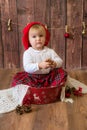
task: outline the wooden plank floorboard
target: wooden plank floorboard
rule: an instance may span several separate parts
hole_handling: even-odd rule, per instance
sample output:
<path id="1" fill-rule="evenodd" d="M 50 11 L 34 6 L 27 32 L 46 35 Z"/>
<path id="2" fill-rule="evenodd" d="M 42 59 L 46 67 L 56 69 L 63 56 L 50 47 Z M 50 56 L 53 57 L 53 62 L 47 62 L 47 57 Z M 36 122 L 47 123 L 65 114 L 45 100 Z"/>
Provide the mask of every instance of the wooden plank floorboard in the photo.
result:
<path id="1" fill-rule="evenodd" d="M 6 114 L 0 114 L 0 130 L 87 130 L 87 95 L 85 95 L 81 97 L 74 97 L 74 102 L 73 104 L 69 103 L 63 103 L 59 101 L 55 103 L 44 105 L 32 105 L 32 112 L 27 114 L 19 115 L 14 111 Z M 11 81 L 13 76 L 18 70 L 8 70 L 10 69 L 4 70 L 0 69 L 0 89 L 9 88 L 10 86 Z M 73 78 L 74 77 L 87 84 L 87 71 L 71 71 L 70 74 Z"/>

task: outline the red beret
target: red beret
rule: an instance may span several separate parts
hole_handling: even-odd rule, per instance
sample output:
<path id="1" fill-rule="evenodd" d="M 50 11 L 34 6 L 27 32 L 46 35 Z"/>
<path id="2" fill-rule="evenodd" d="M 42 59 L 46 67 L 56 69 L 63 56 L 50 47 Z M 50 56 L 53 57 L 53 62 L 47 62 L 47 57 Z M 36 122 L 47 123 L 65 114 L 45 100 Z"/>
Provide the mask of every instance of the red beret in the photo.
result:
<path id="1" fill-rule="evenodd" d="M 46 26 L 39 22 L 32 22 L 28 24 L 23 30 L 23 35 L 22 39 L 25 50 L 29 48 L 31 46 L 28 39 L 28 33 L 30 29 L 33 25 L 38 24 L 43 26 L 46 32 L 46 36 L 45 47 L 47 45 L 50 39 L 50 34 L 47 28 L 44 27 Z"/>

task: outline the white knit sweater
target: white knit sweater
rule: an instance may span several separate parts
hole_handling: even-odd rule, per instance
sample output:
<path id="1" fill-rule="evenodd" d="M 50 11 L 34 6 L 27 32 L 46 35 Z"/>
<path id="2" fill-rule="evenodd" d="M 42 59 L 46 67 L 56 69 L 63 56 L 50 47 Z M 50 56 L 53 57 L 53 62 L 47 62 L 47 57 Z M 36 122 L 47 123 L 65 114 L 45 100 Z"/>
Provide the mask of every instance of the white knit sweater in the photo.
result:
<path id="1" fill-rule="evenodd" d="M 23 66 L 25 71 L 29 73 L 42 74 L 46 74 L 50 72 L 51 68 L 45 69 L 39 69 L 38 64 L 39 63 L 49 58 L 56 62 L 57 64 L 57 68 L 61 67 L 63 62 L 62 60 L 53 49 L 51 49 L 45 46 L 43 50 L 36 50 L 31 47 L 24 52 L 23 57 Z"/>

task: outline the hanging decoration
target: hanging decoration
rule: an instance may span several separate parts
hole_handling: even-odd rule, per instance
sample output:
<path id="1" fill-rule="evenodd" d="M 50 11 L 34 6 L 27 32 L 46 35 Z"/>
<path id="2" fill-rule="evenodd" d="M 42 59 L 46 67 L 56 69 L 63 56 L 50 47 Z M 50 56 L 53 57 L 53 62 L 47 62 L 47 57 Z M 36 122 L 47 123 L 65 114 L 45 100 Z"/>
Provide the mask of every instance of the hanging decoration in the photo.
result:
<path id="1" fill-rule="evenodd" d="M 7 28 L 8 26 L 8 31 L 12 31 L 12 20 L 10 19 L 8 19 Z"/>
<path id="2" fill-rule="evenodd" d="M 82 22 L 82 27 L 83 31 L 82 29 L 82 34 L 83 36 L 86 32 L 86 29 L 85 22 Z"/>
<path id="3" fill-rule="evenodd" d="M 65 28 L 65 32 L 64 36 L 65 38 L 69 38 L 70 36 L 68 29 L 68 25 L 66 25 Z"/>
<path id="4" fill-rule="evenodd" d="M 73 29 L 73 31 L 77 29 L 75 28 L 81 28 L 82 26 L 82 35 L 85 35 L 86 33 L 86 26 L 87 26 L 85 22 L 83 20 L 82 25 L 80 25 L 73 27 L 71 25 L 71 27 L 67 25 L 66 24 L 64 29 L 64 27 L 57 28 L 60 30 L 65 30 L 64 37 L 67 38 L 74 39 L 74 34 L 70 32 L 72 32 Z M 8 19 L 8 23 L 6 19 L 4 19 L 0 18 L 1 21 L 6 22 L 8 31 L 12 31 L 12 25 L 21 26 L 19 27 L 24 27 L 24 24 L 19 23 L 21 24 L 19 24 L 15 22 L 13 22 L 11 18 Z M 51 29 L 56 29 L 53 27 L 51 27 Z M 50 29 L 49 26 L 48 29 Z M 47 29 L 47 24 L 46 27 Z M 27 26 L 27 23 L 26 24 Z M 69 32 L 69 30 L 70 30 L 70 31 Z"/>

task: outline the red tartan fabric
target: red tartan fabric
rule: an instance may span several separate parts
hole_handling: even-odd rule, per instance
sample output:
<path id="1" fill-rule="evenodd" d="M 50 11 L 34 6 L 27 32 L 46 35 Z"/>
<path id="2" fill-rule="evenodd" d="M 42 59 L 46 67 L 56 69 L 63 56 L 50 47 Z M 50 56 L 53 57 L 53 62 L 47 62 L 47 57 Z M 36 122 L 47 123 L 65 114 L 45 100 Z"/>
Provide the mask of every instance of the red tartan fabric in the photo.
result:
<path id="1" fill-rule="evenodd" d="M 64 86 L 67 76 L 67 72 L 65 71 L 61 68 L 55 68 L 57 69 L 53 69 L 49 74 L 30 74 L 26 72 L 20 72 L 15 75 L 12 82 L 12 87 L 14 87 L 19 84 L 25 84 L 30 86 L 30 87 L 27 92 L 23 100 L 23 104 L 28 104 L 26 105 L 33 104 L 44 104 L 56 101 L 58 98 L 59 94 L 61 90 L 61 87 Z"/>
<path id="2" fill-rule="evenodd" d="M 12 84 L 11 86 L 15 86 L 19 84 L 23 84 L 28 85 L 32 87 L 40 88 L 43 87 L 58 86 L 63 85 L 65 82 L 67 76 L 67 72 L 66 72 L 61 68 L 55 68 L 57 69 L 53 69 L 49 74 L 30 74 L 26 72 L 19 72 L 15 75 L 13 79 Z"/>

